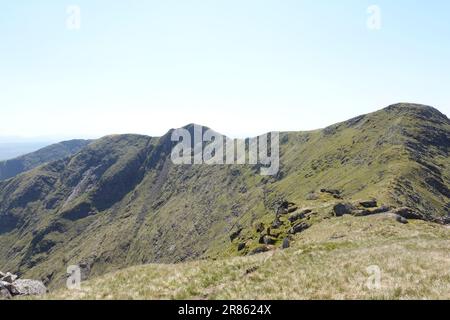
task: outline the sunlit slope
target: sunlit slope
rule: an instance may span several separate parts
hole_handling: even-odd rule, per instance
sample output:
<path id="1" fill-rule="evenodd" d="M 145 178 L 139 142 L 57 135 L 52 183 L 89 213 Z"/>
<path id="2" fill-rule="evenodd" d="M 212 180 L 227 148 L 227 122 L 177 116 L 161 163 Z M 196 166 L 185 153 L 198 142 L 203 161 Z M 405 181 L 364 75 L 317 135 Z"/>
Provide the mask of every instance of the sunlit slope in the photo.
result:
<path id="1" fill-rule="evenodd" d="M 346 217 L 331 219 L 316 225 L 299 235 L 291 248 L 252 256 L 175 264 L 151 264 L 128 268 L 96 278 L 81 284 L 81 291 L 61 289 L 43 298 L 58 299 L 450 299 L 450 260 L 448 254 L 450 243 L 450 229 L 439 225 L 418 221 L 404 225 L 384 216 L 356 217 Z M 379 283 L 375 282 L 374 270 L 380 270 Z"/>

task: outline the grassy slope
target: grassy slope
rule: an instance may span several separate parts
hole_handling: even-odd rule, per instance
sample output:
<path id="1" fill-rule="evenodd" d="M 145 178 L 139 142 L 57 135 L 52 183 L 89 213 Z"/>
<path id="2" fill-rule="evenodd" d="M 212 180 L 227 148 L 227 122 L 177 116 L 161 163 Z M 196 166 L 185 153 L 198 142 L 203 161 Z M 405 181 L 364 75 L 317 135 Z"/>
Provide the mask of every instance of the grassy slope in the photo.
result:
<path id="1" fill-rule="evenodd" d="M 283 133 L 281 139 L 281 174 L 277 177 L 261 177 L 253 166 L 173 166 L 169 158 L 171 146 L 167 135 L 159 138 L 131 135 L 105 137 L 95 142 L 76 155 L 41 167 L 0 184 L 0 239 L 0 268 L 47 280 L 53 288 L 62 284 L 67 265 L 83 262 L 88 265 L 90 277 L 129 266 L 151 262 L 170 263 L 209 257 L 218 258 L 238 255 L 235 242 L 230 243 L 229 234 L 239 225 L 244 226 L 243 236 L 248 238 L 250 247 L 256 247 L 253 225 L 257 222 L 270 223 L 273 218 L 274 203 L 281 199 L 293 201 L 300 207 L 314 207 L 318 214 L 313 220 L 314 226 L 330 215 L 330 208 L 336 200 L 322 197 L 316 200 L 306 200 L 307 194 L 325 187 L 342 189 L 346 199 L 377 198 L 381 204 L 410 205 L 426 214 L 436 216 L 448 214 L 448 198 L 444 194 L 449 183 L 448 141 L 450 141 L 450 126 L 447 118 L 431 108 L 399 105 L 317 131 Z M 434 188 L 424 182 L 428 177 L 442 182 L 445 188 Z"/>
<path id="2" fill-rule="evenodd" d="M 415 221 L 403 226 L 391 218 L 379 216 L 357 217 L 346 216 L 342 218 L 330 219 L 314 226 L 297 236 L 293 246 L 286 250 L 280 250 L 253 256 L 228 258 L 214 261 L 205 260 L 176 264 L 152 264 L 133 267 L 108 274 L 83 283 L 80 291 L 59 290 L 45 297 L 49 299 L 349 299 L 450 299 L 450 259 L 448 255 L 448 249 L 450 245 L 450 229 L 443 226 L 420 221 Z M 381 285 L 380 289 L 370 290 L 366 285 L 369 275 L 366 268 L 372 265 L 380 266 L 381 273 Z"/>

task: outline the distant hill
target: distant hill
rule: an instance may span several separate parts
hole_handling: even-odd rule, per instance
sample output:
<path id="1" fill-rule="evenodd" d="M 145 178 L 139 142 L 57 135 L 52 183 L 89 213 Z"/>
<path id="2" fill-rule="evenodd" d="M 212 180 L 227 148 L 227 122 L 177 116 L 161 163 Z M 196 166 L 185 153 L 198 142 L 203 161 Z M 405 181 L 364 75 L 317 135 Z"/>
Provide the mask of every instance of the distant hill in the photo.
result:
<path id="1" fill-rule="evenodd" d="M 91 142 L 90 140 L 72 140 L 68 141 L 57 143 L 43 148 L 31 153 L 26 154 L 10 160 L 0 161 L 0 180 L 8 179 L 21 173 L 32 169 L 42 164 L 60 159 L 74 154 Z"/>
<path id="2" fill-rule="evenodd" d="M 347 213 L 356 217 L 388 213 L 403 222 L 401 215 L 432 222 L 445 223 L 450 211 L 450 120 L 433 107 L 410 104 L 396 104 L 382 110 L 314 131 L 280 133 L 280 172 L 274 177 L 260 176 L 258 165 L 174 165 L 170 158 L 172 148 L 171 131 L 161 137 L 134 135 L 117 135 L 104 137 L 89 144 L 73 155 L 42 165 L 6 181 L 0 182 L 0 269 L 42 279 L 52 287 L 64 284 L 67 265 L 80 264 L 85 275 L 91 277 L 130 266 L 148 263 L 172 263 L 200 259 L 220 259 L 225 257 L 246 256 L 280 247 L 286 238 L 295 243 L 301 239 L 304 230 L 316 230 L 328 220 Z M 400 231 L 386 226 L 385 232 L 388 236 Z M 342 233 L 352 233 L 348 224 L 344 224 Z M 281 210 L 283 216 L 274 215 Z"/>
<path id="3" fill-rule="evenodd" d="M 33 142 L 15 141 L 11 141 L 0 139 L 0 161 L 3 161 L 11 159 L 33 152 L 51 144 L 55 142 Z"/>

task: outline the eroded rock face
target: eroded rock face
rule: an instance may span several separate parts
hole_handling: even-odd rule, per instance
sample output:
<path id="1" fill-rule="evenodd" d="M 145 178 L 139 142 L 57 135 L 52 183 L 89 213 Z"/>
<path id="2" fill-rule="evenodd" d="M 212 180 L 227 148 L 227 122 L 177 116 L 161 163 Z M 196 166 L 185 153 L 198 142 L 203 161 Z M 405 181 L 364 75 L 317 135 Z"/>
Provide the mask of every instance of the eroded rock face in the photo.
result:
<path id="1" fill-rule="evenodd" d="M 18 276 L 10 273 L 6 273 L 0 272 L 0 299 L 10 299 L 15 296 L 39 295 L 43 295 L 47 293 L 47 289 L 41 281 L 28 279 L 18 279 Z"/>

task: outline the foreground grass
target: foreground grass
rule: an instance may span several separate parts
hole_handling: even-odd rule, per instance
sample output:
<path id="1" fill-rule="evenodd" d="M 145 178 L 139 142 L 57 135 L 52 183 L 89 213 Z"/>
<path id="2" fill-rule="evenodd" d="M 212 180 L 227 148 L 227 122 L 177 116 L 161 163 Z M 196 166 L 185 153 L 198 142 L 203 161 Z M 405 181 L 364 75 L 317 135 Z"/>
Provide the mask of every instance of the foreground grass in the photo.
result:
<path id="1" fill-rule="evenodd" d="M 82 283 L 81 290 L 58 290 L 44 297 L 46 299 L 450 299 L 450 229 L 443 226 L 417 221 L 404 225 L 380 216 L 362 218 L 346 217 L 326 220 L 313 226 L 296 238 L 291 248 L 248 257 L 239 257 L 213 261 L 206 260 L 170 265 L 154 264 L 132 267 L 102 276 Z M 370 275 L 366 268 L 374 265 L 379 267 L 381 272 L 380 287 L 369 289 L 367 283 Z"/>

